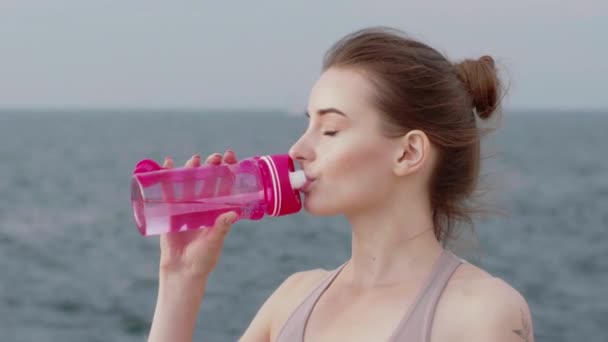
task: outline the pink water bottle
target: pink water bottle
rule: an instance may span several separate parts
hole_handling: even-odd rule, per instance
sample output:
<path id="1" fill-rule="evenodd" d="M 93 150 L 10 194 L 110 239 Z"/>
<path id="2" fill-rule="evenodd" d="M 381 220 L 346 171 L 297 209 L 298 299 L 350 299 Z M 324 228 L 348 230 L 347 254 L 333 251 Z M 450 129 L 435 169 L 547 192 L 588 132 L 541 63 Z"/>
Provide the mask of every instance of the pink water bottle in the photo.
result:
<path id="1" fill-rule="evenodd" d="M 264 215 L 280 216 L 298 212 L 302 207 L 299 190 L 306 182 L 306 176 L 302 170 L 295 171 L 293 160 L 287 155 L 252 156 L 235 164 L 205 165 L 198 167 L 164 169 L 153 160 L 146 159 L 139 162 L 136 166 L 132 177 L 131 190 L 131 201 L 136 226 L 143 236 L 156 235 L 164 233 L 212 227 L 217 216 L 228 211 L 236 211 L 238 219 L 260 220 Z"/>

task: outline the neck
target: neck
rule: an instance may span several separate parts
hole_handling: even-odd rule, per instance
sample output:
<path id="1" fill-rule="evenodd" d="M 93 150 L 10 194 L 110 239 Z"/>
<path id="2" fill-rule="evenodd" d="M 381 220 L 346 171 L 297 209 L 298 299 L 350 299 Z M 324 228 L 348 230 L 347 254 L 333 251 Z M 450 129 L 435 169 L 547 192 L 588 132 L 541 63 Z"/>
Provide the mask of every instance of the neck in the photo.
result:
<path id="1" fill-rule="evenodd" d="M 352 258 L 344 270 L 344 278 L 351 286 L 359 288 L 368 288 L 392 286 L 419 279 L 426 276 L 443 250 L 436 238 L 433 229 L 432 210 L 428 201 L 420 201 L 420 197 L 412 196 L 410 200 L 393 198 L 366 210 L 346 216 L 352 227 Z"/>

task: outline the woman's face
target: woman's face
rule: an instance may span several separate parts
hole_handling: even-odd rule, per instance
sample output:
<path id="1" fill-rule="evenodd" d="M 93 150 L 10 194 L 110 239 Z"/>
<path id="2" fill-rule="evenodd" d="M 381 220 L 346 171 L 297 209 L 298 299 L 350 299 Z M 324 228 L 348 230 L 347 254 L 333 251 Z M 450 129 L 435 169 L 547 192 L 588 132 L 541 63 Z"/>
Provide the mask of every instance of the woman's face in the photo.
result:
<path id="1" fill-rule="evenodd" d="M 322 74 L 312 89 L 308 105 L 309 124 L 307 129 L 289 151 L 290 156 L 300 163 L 307 176 L 313 182 L 303 190 L 305 195 L 304 208 L 312 214 L 319 215 L 331 215 L 355 213 L 383 202 L 395 184 L 395 177 L 393 170 L 397 140 L 381 136 L 380 125 L 380 114 L 372 105 L 373 85 L 361 73 L 347 69 L 330 68 Z"/>

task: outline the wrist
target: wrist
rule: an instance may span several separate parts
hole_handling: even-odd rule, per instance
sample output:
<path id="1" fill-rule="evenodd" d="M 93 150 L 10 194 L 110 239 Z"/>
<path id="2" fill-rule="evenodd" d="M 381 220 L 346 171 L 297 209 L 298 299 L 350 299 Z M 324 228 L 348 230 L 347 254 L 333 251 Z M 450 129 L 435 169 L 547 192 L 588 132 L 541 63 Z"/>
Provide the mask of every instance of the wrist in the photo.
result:
<path id="1" fill-rule="evenodd" d="M 161 272 L 159 279 L 159 284 L 157 298 L 157 308 L 164 308 L 170 311 L 175 310 L 179 311 L 187 317 L 195 317 L 198 312 L 199 308 L 202 303 L 206 288 L 206 279 L 202 279 L 194 277 L 189 274 L 177 273 L 169 273 Z"/>
<path id="2" fill-rule="evenodd" d="M 204 291 L 208 278 L 207 274 L 202 274 L 198 272 L 194 272 L 185 269 L 175 270 L 169 270 L 160 268 L 159 273 L 159 290 L 166 289 L 170 290 L 177 289 L 181 289 L 181 291 Z"/>
<path id="3" fill-rule="evenodd" d="M 209 272 L 204 271 L 200 266 L 190 265 L 182 263 L 174 263 L 162 262 L 162 259 L 159 268 L 159 276 L 162 278 L 180 279 L 184 281 L 188 280 L 192 281 L 201 282 L 206 282 L 209 274 Z"/>
<path id="4" fill-rule="evenodd" d="M 206 279 L 192 276 L 189 272 L 167 272 L 161 271 L 159 274 L 159 285 L 153 322 L 149 341 L 191 341 L 194 331 L 198 314 L 203 300 L 206 286 Z"/>

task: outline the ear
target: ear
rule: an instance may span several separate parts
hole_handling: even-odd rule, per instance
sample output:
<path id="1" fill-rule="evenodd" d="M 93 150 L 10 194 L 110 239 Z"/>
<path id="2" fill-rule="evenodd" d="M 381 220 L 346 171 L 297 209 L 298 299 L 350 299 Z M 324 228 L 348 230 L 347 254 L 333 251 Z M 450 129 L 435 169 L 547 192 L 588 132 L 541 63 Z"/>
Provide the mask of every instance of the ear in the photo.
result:
<path id="1" fill-rule="evenodd" d="M 419 130 L 411 130 L 406 135 L 399 139 L 399 146 L 397 155 L 395 159 L 394 169 L 395 175 L 402 176 L 414 173 L 423 167 L 426 163 L 430 156 L 431 145 L 427 135 L 423 132 Z"/>

